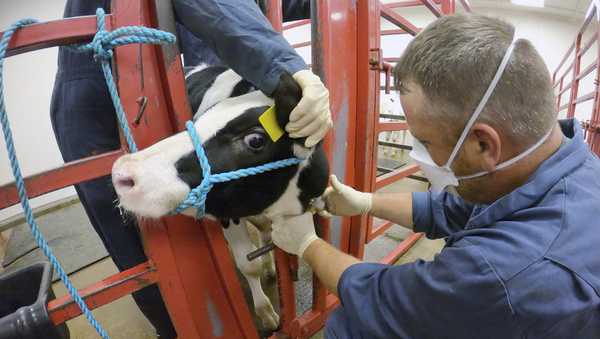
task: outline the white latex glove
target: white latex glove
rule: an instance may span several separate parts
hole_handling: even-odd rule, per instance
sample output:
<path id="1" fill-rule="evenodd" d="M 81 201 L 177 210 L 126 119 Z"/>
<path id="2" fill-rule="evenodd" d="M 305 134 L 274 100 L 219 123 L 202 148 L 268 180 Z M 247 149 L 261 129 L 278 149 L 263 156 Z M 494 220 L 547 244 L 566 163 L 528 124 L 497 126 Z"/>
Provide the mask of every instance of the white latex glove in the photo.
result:
<path id="1" fill-rule="evenodd" d="M 321 81 L 320 78 L 309 70 L 301 70 L 292 75 L 294 79 L 302 89 L 302 98 L 290 114 L 289 121 L 285 128 L 291 138 L 297 138 L 306 137 L 305 146 L 312 147 L 322 140 L 328 131 L 333 125 L 329 105 L 329 93 L 327 89 Z"/>
<path id="2" fill-rule="evenodd" d="M 315 231 L 313 216 L 311 213 L 304 213 L 304 214 L 297 216 L 282 218 L 274 221 L 272 225 L 272 240 L 275 245 L 286 252 L 302 257 L 305 251 L 312 242 L 318 238 Z"/>
<path id="3" fill-rule="evenodd" d="M 340 216 L 352 216 L 366 214 L 372 209 L 372 193 L 361 192 L 356 190 L 349 186 L 340 183 L 335 175 L 331 175 L 331 184 L 333 185 L 328 187 L 323 194 L 323 198 L 325 202 L 325 210 L 319 213 L 320 215 L 325 216 L 337 215 Z"/>

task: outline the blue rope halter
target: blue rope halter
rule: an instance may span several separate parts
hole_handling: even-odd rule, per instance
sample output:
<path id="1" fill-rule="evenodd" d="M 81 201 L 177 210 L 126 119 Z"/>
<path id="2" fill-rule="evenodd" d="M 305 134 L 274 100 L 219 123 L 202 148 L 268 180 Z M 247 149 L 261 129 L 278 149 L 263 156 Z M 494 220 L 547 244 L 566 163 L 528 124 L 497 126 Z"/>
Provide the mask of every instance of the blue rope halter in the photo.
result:
<path id="1" fill-rule="evenodd" d="M 205 215 L 205 204 L 207 196 L 214 184 L 239 179 L 245 177 L 250 176 L 285 167 L 299 164 L 302 160 L 298 158 L 292 158 L 276 161 L 253 167 L 216 174 L 211 174 L 211 168 L 209 163 L 201 141 L 197 133 L 194 125 L 192 121 L 186 121 L 186 128 L 191 139 L 202 170 L 203 178 L 200 184 L 196 188 L 192 189 L 183 202 L 173 211 L 179 213 L 188 208 L 193 207 L 197 208 L 197 217 L 199 218 Z"/>

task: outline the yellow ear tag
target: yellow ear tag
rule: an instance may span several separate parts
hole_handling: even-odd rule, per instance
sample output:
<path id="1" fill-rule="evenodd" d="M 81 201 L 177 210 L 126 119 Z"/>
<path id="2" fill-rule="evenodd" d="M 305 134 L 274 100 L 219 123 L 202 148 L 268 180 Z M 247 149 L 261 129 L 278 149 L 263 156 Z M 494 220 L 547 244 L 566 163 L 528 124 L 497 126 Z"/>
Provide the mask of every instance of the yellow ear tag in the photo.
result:
<path id="1" fill-rule="evenodd" d="M 279 125 L 277 121 L 274 106 L 272 106 L 264 112 L 259 118 L 259 121 L 265 130 L 272 140 L 273 142 L 277 142 L 281 137 L 284 133 L 284 131 Z"/>

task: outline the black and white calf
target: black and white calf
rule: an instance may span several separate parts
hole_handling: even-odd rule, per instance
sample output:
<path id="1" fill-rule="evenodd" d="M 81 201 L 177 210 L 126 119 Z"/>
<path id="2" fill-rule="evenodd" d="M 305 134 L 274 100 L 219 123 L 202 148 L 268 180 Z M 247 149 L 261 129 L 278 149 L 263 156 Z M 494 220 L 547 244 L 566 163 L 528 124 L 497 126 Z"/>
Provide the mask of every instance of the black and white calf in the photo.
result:
<path id="1" fill-rule="evenodd" d="M 275 143 L 271 140 L 257 119 L 266 109 L 275 104 L 278 123 L 282 127 L 287 124 L 290 113 L 301 97 L 301 89 L 287 73 L 283 75 L 272 100 L 231 70 L 221 67 L 199 66 L 186 75 L 186 83 L 191 106 L 195 113 L 194 126 L 203 143 L 213 174 L 256 166 L 270 162 L 295 157 L 305 159 L 300 164 L 215 185 L 207 196 L 206 211 L 208 216 L 220 220 L 238 267 L 249 283 L 257 314 L 266 328 L 275 329 L 278 325 L 279 318 L 260 286 L 261 260 L 247 261 L 246 254 L 257 248 L 249 239 L 247 224 L 250 219 L 268 238 L 270 221 L 286 215 L 297 215 L 306 211 L 312 199 L 320 196 L 326 187 L 328 178 L 328 163 L 321 145 L 308 149 L 303 146 L 303 140 L 290 139 L 286 134 Z M 112 173 L 114 185 L 120 200 L 120 207 L 141 217 L 159 218 L 170 213 L 202 179 L 202 172 L 190 138 L 186 132 L 181 132 L 136 153 L 123 156 L 115 162 Z M 182 213 L 195 216 L 196 211 L 191 208 Z"/>

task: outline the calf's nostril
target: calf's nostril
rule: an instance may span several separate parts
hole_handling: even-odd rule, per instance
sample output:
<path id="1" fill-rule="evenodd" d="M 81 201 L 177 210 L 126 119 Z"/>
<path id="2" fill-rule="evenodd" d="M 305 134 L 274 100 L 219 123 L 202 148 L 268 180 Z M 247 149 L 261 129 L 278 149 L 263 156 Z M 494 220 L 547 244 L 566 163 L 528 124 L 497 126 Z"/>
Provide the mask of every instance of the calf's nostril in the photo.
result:
<path id="1" fill-rule="evenodd" d="M 135 184 L 134 180 L 131 178 L 121 178 L 117 180 L 117 185 L 122 188 L 132 188 Z"/>

